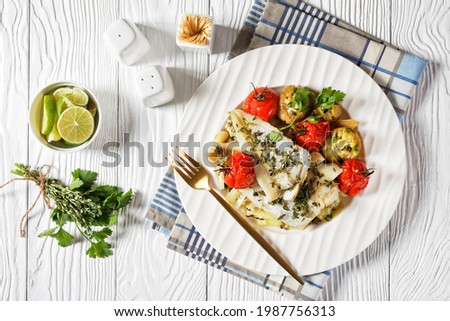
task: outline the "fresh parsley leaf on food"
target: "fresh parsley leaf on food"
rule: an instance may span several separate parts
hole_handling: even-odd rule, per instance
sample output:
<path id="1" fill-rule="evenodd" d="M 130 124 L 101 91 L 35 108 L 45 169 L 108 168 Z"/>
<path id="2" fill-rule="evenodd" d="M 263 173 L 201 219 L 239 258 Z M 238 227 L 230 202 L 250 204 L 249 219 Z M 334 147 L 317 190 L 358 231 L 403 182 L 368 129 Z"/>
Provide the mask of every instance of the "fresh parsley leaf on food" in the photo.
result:
<path id="1" fill-rule="evenodd" d="M 279 132 L 274 130 L 268 133 L 267 137 L 270 142 L 278 142 L 282 140 L 282 134 Z"/>
<path id="2" fill-rule="evenodd" d="M 341 102 L 344 98 L 347 95 L 343 92 L 338 90 L 332 89 L 332 87 L 327 87 L 322 89 L 322 90 L 319 94 L 316 99 L 316 106 L 320 106 L 324 109 L 330 109 L 333 104 L 337 104 Z"/>
<path id="3" fill-rule="evenodd" d="M 294 95 L 293 99 L 290 103 L 289 106 L 296 109 L 301 113 L 308 112 L 311 104 L 314 100 L 314 95 L 308 88 L 304 87 L 300 89 L 297 87 L 293 87 Z"/>

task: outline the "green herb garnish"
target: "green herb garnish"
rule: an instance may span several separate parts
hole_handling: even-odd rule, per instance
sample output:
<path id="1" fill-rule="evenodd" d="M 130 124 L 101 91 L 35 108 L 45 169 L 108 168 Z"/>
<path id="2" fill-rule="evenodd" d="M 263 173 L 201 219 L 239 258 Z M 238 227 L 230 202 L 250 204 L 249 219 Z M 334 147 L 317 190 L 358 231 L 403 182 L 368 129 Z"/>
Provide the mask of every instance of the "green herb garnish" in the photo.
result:
<path id="1" fill-rule="evenodd" d="M 280 132 L 276 131 L 272 131 L 268 133 L 267 137 L 270 142 L 278 142 L 282 140 L 282 134 Z"/>
<path id="2" fill-rule="evenodd" d="M 290 102 L 289 106 L 298 110 L 299 112 L 304 113 L 309 111 L 310 107 L 312 101 L 314 101 L 314 95 L 308 88 L 304 87 L 300 89 L 296 87 L 293 88 L 294 94 L 294 96 L 292 101 Z"/>
<path id="3" fill-rule="evenodd" d="M 312 115 L 306 118 L 305 120 L 308 121 L 313 124 L 317 124 L 322 117 L 323 119 L 323 116 L 322 115 L 318 115 L 312 114 Z"/>
<path id="4" fill-rule="evenodd" d="M 34 169 L 22 164 L 15 164 L 16 168 L 12 173 L 25 179 L 35 182 L 41 189 L 41 194 L 49 207 L 49 199 L 53 200 L 55 205 L 50 217 L 56 226 L 49 229 L 39 234 L 39 237 L 51 237 L 58 241 L 58 245 L 64 247 L 71 245 L 75 237 L 65 230 L 64 226 L 68 223 L 73 223 L 77 228 L 83 237 L 87 239 L 91 245 L 86 252 L 90 258 L 103 258 L 112 255 L 111 245 L 106 239 L 113 234 L 111 226 L 115 224 L 118 214 L 118 210 L 130 204 L 133 196 L 132 190 L 123 193 L 117 186 L 104 185 L 94 186 L 98 174 L 92 171 L 77 169 L 72 172 L 72 181 L 68 187 L 53 178 L 47 177 L 47 173 L 43 173 L 42 168 Z"/>
<path id="5" fill-rule="evenodd" d="M 321 107 L 326 110 L 331 108 L 332 105 L 338 103 L 342 101 L 346 95 L 344 92 L 337 90 L 332 89 L 332 87 L 327 87 L 322 89 L 322 90 L 319 94 L 316 99 L 316 105 Z"/>

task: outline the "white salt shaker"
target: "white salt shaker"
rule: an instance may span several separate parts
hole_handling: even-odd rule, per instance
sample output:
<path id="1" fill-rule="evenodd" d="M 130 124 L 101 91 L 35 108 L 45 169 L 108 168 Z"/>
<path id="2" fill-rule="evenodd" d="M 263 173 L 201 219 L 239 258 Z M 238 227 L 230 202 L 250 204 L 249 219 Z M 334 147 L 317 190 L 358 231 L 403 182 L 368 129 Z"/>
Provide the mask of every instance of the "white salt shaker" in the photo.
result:
<path id="1" fill-rule="evenodd" d="M 183 13 L 180 17 L 178 23 L 178 27 L 176 43 L 183 51 L 195 51 L 206 52 L 210 54 L 212 53 L 212 49 L 214 37 L 214 28 L 212 16 L 200 14 Z"/>
<path id="2" fill-rule="evenodd" d="M 147 107 L 154 107 L 162 105 L 172 100 L 175 95 L 174 86 L 168 70 L 164 67 L 159 65 L 154 65 L 138 70 L 135 74 L 136 82 L 143 104 Z"/>
<path id="3" fill-rule="evenodd" d="M 108 27 L 103 36 L 104 41 L 111 53 L 121 62 L 126 65 L 131 65 L 144 56 L 150 49 L 150 44 L 143 34 L 134 23 L 126 19 L 119 19 Z"/>

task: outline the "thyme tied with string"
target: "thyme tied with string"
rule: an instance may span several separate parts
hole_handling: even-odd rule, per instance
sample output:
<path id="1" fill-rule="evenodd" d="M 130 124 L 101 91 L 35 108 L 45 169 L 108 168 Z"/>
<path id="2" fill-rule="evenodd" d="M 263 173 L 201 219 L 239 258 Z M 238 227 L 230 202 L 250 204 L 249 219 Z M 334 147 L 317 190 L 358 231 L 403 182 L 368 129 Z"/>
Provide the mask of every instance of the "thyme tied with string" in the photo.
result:
<path id="1" fill-rule="evenodd" d="M 46 165 L 36 170 L 22 164 L 15 164 L 16 168 L 12 173 L 21 177 L 13 179 L 0 187 L 3 187 L 15 180 L 27 180 L 35 182 L 41 189 L 39 196 L 22 218 L 21 223 L 21 236 L 23 236 L 22 224 L 24 220 L 36 204 L 41 195 L 50 209 L 49 198 L 53 199 L 55 206 L 50 215 L 56 226 L 41 233 L 38 237 L 51 237 L 58 241 L 59 246 L 66 247 L 73 243 L 75 237 L 63 228 L 67 223 L 73 223 L 77 228 L 83 237 L 87 239 L 91 245 L 86 252 L 89 257 L 96 258 L 103 258 L 112 255 L 111 244 L 106 240 L 112 233 L 111 226 L 117 221 L 118 210 L 130 204 L 133 194 L 131 189 L 126 192 L 121 192 L 118 187 L 108 185 L 94 186 L 98 173 L 86 170 L 77 169 L 72 172 L 72 181 L 69 186 L 65 186 L 53 178 L 47 177 L 50 167 Z"/>

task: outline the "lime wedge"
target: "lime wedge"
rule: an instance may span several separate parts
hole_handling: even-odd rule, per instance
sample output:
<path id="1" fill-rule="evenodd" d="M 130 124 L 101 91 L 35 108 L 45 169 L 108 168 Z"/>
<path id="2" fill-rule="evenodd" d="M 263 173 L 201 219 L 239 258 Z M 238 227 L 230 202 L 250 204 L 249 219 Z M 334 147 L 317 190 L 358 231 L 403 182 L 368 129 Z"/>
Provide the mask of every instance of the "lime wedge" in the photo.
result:
<path id="1" fill-rule="evenodd" d="M 56 89 L 53 94 L 54 97 L 56 101 L 58 101 L 60 97 L 64 95 L 67 96 L 71 96 L 73 91 L 73 89 L 69 87 L 62 87 L 57 89 Z"/>
<path id="2" fill-rule="evenodd" d="M 76 87 L 74 87 L 72 91 L 72 94 L 70 98 L 73 104 L 80 106 L 85 106 L 87 105 L 89 101 L 89 97 L 85 91 L 80 88 Z"/>
<path id="3" fill-rule="evenodd" d="M 77 106 L 73 106 L 65 110 L 61 115 L 57 123 L 57 127 L 58 131 L 63 139 L 67 142 L 71 144 L 82 144 L 90 138 L 94 131 L 94 119 L 90 112 L 86 109 L 82 107 Z"/>
<path id="4" fill-rule="evenodd" d="M 55 142 L 61 140 L 61 137 L 57 129 L 57 122 L 55 121 L 53 128 L 50 134 L 48 135 L 47 136 L 47 140 L 50 144 L 50 142 Z"/>
<path id="5" fill-rule="evenodd" d="M 56 116 L 56 105 L 54 97 L 51 95 L 45 95 L 43 101 L 43 112 L 42 116 L 41 133 L 44 135 L 49 135 L 51 132 L 55 122 Z"/>

